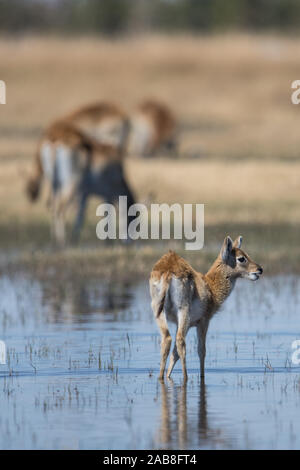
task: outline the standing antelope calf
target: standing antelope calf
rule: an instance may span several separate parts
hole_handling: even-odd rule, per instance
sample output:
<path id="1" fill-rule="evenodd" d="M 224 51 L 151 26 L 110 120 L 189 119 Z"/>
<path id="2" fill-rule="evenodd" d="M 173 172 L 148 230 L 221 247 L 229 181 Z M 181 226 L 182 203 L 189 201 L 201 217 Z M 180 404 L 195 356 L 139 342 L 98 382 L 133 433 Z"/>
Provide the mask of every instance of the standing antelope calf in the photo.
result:
<path id="1" fill-rule="evenodd" d="M 163 379 L 166 363 L 171 346 L 172 339 L 168 327 L 168 321 L 175 322 L 177 326 L 176 339 L 167 373 L 168 378 L 171 374 L 174 366 L 180 357 L 182 365 L 184 380 L 187 380 L 186 361 L 186 350 L 185 337 L 190 327 L 197 327 L 198 351 L 200 361 L 201 377 L 204 377 L 204 368 L 206 349 L 206 336 L 210 320 L 232 291 L 237 278 L 245 278 L 254 281 L 258 279 L 264 270 L 257 264 L 241 249 L 242 237 L 240 236 L 233 242 L 228 235 L 224 241 L 220 253 L 208 272 L 204 275 L 196 271 L 182 258 L 172 251 L 162 257 L 154 266 L 150 278 L 150 290 L 152 301 L 152 309 L 159 327 L 162 339 L 161 346 L 161 361 L 159 378 Z"/>

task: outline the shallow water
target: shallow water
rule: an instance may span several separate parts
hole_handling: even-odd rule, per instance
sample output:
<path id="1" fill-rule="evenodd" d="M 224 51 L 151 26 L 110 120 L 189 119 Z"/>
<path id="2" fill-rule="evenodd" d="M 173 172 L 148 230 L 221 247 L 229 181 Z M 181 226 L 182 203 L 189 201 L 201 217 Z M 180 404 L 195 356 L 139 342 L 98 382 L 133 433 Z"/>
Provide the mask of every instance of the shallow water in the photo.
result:
<path id="1" fill-rule="evenodd" d="M 220 312 L 211 322 L 208 334 L 205 385 L 200 381 L 196 338 L 194 330 L 189 331 L 187 345 L 189 382 L 184 387 L 179 362 L 174 371 L 172 380 L 162 385 L 157 380 L 159 361 L 159 334 L 152 316 L 147 283 L 114 286 L 89 280 L 61 285 L 52 281 L 42 283 L 25 276 L 0 277 L 0 338 L 7 344 L 7 364 L 0 366 L 0 449 L 150 449 L 171 448 L 264 449 L 300 448 L 300 366 L 292 364 L 292 342 L 300 337 L 300 278 L 289 276 L 262 279 L 256 283 L 240 281 Z"/>

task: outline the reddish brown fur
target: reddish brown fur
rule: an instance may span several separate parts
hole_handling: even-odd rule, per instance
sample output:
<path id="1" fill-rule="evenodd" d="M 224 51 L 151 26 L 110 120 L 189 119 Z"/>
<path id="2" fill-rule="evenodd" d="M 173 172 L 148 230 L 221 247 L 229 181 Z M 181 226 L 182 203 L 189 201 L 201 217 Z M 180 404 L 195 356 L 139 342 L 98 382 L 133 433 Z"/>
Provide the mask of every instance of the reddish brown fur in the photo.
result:
<path id="1" fill-rule="evenodd" d="M 38 144 L 37 151 L 34 158 L 32 173 L 28 180 L 26 188 L 27 195 L 31 201 L 35 201 L 38 198 L 43 171 L 40 158 L 40 150 L 43 143 L 45 141 L 53 143 L 62 143 L 73 149 L 83 150 L 84 152 L 82 156 L 85 160 L 85 164 L 94 164 L 98 159 L 111 160 L 119 160 L 123 157 L 114 146 L 96 141 L 96 140 L 86 135 L 72 124 L 68 122 L 60 120 L 53 123 L 44 131 L 43 135 Z"/>
<path id="2" fill-rule="evenodd" d="M 145 101 L 138 106 L 138 111 L 148 118 L 152 124 L 155 132 L 154 133 L 153 141 L 152 143 L 153 147 L 157 147 L 165 141 L 171 137 L 176 128 L 176 119 L 172 111 L 164 104 L 154 100 L 150 99 Z"/>
<path id="3" fill-rule="evenodd" d="M 89 118 L 90 120 L 99 122 L 104 119 L 108 117 L 118 117 L 122 119 L 128 119 L 126 113 L 114 104 L 107 102 L 98 102 L 100 103 L 95 103 L 83 106 L 68 114 L 64 118 L 64 120 L 69 121 L 75 121 L 82 118 Z"/>
<path id="4" fill-rule="evenodd" d="M 118 153 L 115 147 L 109 144 L 101 143 L 89 136 L 88 136 L 74 125 L 68 122 L 60 120 L 53 123 L 47 128 L 39 144 L 39 148 L 44 140 L 54 143 L 60 142 L 73 149 L 80 149 L 90 151 L 89 158 L 96 158 L 100 156 L 109 160 L 112 158 L 119 159 Z"/>
<path id="5" fill-rule="evenodd" d="M 87 135 L 92 137 L 99 142 L 108 143 L 113 144 L 124 157 L 125 151 L 130 125 L 129 119 L 125 112 L 113 103 L 105 102 L 99 102 L 81 107 L 65 116 L 63 120 L 74 125 Z"/>
<path id="6" fill-rule="evenodd" d="M 233 243 L 230 237 L 226 237 L 220 252 L 214 263 L 205 275 L 194 270 L 189 263 L 172 251 L 163 256 L 154 266 L 150 278 L 150 290 L 152 301 L 152 308 L 162 336 L 161 353 L 160 379 L 163 379 L 166 362 L 172 341 L 168 326 L 168 320 L 175 321 L 177 326 L 176 340 L 168 370 L 167 377 L 171 375 L 174 366 L 179 357 L 182 363 L 184 379 L 187 379 L 185 352 L 185 337 L 189 328 L 193 326 L 197 326 L 198 342 L 198 348 L 201 370 L 201 376 L 204 376 L 205 344 L 206 335 L 210 319 L 226 299 L 234 287 L 236 279 L 240 277 L 256 280 L 262 273 L 262 268 L 257 264 L 241 249 L 242 237 L 238 237 Z"/>
<path id="7" fill-rule="evenodd" d="M 174 251 L 170 250 L 167 254 L 163 255 L 160 259 L 154 266 L 150 277 L 154 278 L 159 279 L 163 273 L 166 274 L 166 278 L 169 280 L 171 277 L 173 275 L 179 278 L 189 278 L 192 274 L 193 270 L 187 261 L 186 261 L 176 253 Z"/>

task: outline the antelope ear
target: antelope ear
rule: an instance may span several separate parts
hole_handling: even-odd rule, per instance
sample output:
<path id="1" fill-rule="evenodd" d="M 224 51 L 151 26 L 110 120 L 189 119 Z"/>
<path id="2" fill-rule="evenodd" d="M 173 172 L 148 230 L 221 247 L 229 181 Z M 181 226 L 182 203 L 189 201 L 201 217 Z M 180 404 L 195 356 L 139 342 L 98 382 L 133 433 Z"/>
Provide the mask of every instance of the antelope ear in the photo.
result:
<path id="1" fill-rule="evenodd" d="M 233 245 L 234 248 L 238 248 L 239 249 L 241 247 L 242 243 L 242 238 L 243 240 L 242 236 L 238 236 L 234 242 Z"/>
<path id="2" fill-rule="evenodd" d="M 220 253 L 221 259 L 222 257 L 223 262 L 226 262 L 231 252 L 233 247 L 233 243 L 231 238 L 229 237 L 231 236 L 227 236 L 224 240 Z"/>

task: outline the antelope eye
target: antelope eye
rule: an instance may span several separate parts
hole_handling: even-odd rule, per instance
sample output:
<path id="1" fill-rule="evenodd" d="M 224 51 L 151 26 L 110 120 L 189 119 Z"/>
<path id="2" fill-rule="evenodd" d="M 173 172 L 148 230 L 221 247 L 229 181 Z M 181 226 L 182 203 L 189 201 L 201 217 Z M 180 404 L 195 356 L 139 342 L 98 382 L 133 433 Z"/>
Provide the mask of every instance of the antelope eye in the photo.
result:
<path id="1" fill-rule="evenodd" d="M 243 256 L 239 257 L 237 259 L 240 263 L 244 263 L 246 260 L 247 259 Z"/>

